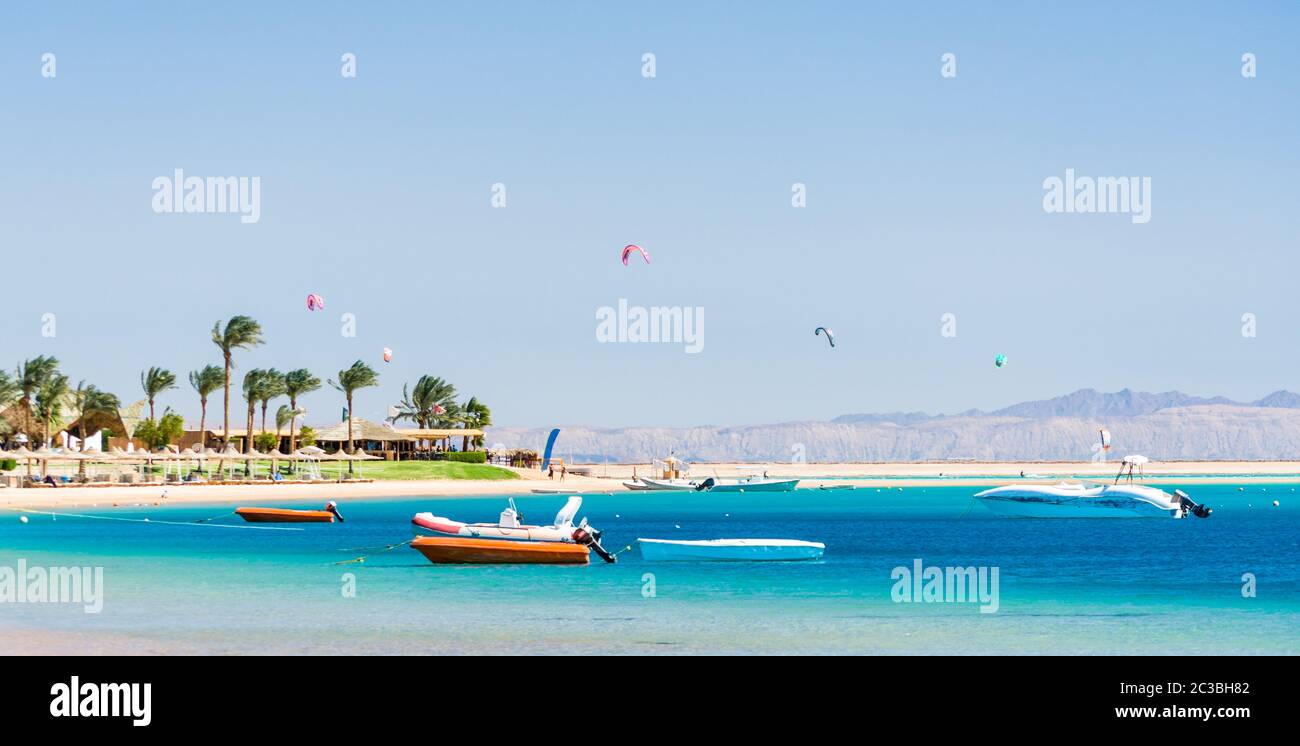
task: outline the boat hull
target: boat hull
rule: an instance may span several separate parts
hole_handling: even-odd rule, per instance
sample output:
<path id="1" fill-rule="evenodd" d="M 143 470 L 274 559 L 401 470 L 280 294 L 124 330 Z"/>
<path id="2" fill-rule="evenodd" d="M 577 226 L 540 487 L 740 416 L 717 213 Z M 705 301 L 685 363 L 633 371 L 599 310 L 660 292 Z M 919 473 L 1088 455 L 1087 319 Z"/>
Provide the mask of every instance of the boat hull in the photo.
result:
<path id="1" fill-rule="evenodd" d="M 1176 499 L 1160 490 L 1143 486 L 1122 485 L 1084 489 L 1074 485 L 1043 486 L 1025 485 L 997 488 L 979 493 L 974 496 L 989 510 L 1002 516 L 1028 518 L 1183 518 L 1184 512 Z"/>
<path id="2" fill-rule="evenodd" d="M 584 546 L 570 543 L 554 542 L 508 541 L 497 539 L 484 539 L 441 537 L 418 537 L 411 542 L 412 548 L 418 551 L 434 564 L 535 564 L 584 565 L 589 563 L 589 550 Z"/>
<path id="3" fill-rule="evenodd" d="M 717 484 L 708 491 L 717 493 L 736 492 L 785 492 L 795 490 L 799 480 L 767 480 L 769 481 L 740 482 L 736 483 L 726 482 Z"/>
<path id="4" fill-rule="evenodd" d="M 637 539 L 643 559 L 650 561 L 800 561 L 821 559 L 825 544 L 793 540 L 748 539 L 730 540 L 680 541 L 649 539 Z"/>
<path id="5" fill-rule="evenodd" d="M 784 492 L 794 490 L 800 480 L 730 480 L 714 478 L 714 484 L 708 491 L 716 493 L 767 492 Z M 642 479 L 644 486 L 638 489 L 666 491 L 698 491 L 705 479 L 695 480 L 664 480 Z"/>
<path id="6" fill-rule="evenodd" d="M 330 511 L 317 510 L 304 510 L 261 508 L 239 508 L 234 512 L 247 522 L 262 523 L 333 523 L 336 517 Z"/>

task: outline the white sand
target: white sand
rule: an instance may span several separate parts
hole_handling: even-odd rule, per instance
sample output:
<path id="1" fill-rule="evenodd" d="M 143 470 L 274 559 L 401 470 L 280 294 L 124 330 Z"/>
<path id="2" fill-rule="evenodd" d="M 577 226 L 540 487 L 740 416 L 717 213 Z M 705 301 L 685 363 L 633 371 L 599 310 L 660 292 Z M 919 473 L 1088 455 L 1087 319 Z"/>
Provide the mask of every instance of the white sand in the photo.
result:
<path id="1" fill-rule="evenodd" d="M 387 480 L 363 483 L 275 484 L 243 485 L 197 484 L 25 489 L 0 488 L 0 508 L 97 507 L 167 504 L 222 503 L 249 505 L 273 502 L 301 501 L 308 504 L 334 499 L 340 502 L 408 496 L 449 497 L 530 493 L 534 489 L 559 490 L 568 493 L 597 493 L 625 491 L 621 482 L 634 474 L 653 475 L 650 464 L 591 465 L 591 478 L 570 474 L 564 481 L 547 479 L 536 470 L 517 470 L 524 480 Z M 729 476 L 767 472 L 772 477 L 800 477 L 802 488 L 829 485 L 896 486 L 994 486 L 1023 472 L 1050 482 L 1065 478 L 1112 480 L 1120 466 L 1116 463 L 1001 463 L 933 462 L 929 463 L 795 464 L 692 464 L 691 473 L 694 477 Z M 1145 471 L 1150 482 L 1209 483 L 1300 482 L 1300 478 L 1276 476 L 1300 474 L 1300 462 L 1162 462 L 1147 464 Z M 1249 475 L 1226 477 L 1207 476 L 1216 474 Z M 1174 478 L 1168 475 L 1207 475 Z"/>

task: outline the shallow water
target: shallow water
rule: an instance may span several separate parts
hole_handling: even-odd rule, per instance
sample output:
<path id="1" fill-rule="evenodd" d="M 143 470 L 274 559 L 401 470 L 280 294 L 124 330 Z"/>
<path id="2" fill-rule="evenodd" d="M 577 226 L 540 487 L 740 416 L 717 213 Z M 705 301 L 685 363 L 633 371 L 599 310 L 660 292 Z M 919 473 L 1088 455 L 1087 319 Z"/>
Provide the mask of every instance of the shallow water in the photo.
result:
<path id="1" fill-rule="evenodd" d="M 587 496 L 581 514 L 606 532 L 605 547 L 615 551 L 639 538 L 768 537 L 824 541 L 825 560 L 800 563 L 645 563 L 633 548 L 614 565 L 579 567 L 499 566 L 433 566 L 408 546 L 372 555 L 363 564 L 332 564 L 411 537 L 410 516 L 423 509 L 465 521 L 493 521 L 505 498 L 412 499 L 344 504 L 345 524 L 303 526 L 303 531 L 267 531 L 30 515 L 26 525 L 13 514 L 0 515 L 0 564 L 103 566 L 105 595 L 102 613 L 86 615 L 80 605 L 0 603 L 0 638 L 36 631 L 73 632 L 85 652 L 133 650 L 220 653 L 286 652 L 407 653 L 573 652 L 710 653 L 1300 653 L 1300 497 L 1290 485 L 1187 486 L 1186 490 L 1216 510 L 1210 520 L 1015 520 L 996 517 L 970 499 L 981 488 L 945 486 L 765 494 L 625 493 Z M 917 558 L 927 566 L 996 567 L 999 581 L 996 613 L 981 613 L 979 603 L 895 603 L 893 568 L 911 568 Z M 185 522 L 226 512 L 228 506 L 80 509 L 98 515 Z M 524 495 L 515 500 L 531 522 L 549 522 L 564 496 Z M 1242 597 L 1244 573 L 1257 578 L 1257 597 Z M 354 580 L 355 597 L 342 592 Z"/>

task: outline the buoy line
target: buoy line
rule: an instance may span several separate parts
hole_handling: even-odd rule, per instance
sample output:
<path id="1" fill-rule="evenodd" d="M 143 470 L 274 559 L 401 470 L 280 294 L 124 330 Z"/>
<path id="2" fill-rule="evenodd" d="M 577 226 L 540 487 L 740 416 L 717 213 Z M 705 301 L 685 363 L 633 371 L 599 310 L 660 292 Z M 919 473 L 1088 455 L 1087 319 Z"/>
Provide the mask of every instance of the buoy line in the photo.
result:
<path id="1" fill-rule="evenodd" d="M 6 506 L 10 510 L 17 512 L 47 515 L 58 517 L 69 517 L 127 522 L 147 523 L 151 524 L 200 527 L 210 527 L 230 529 L 261 530 L 302 531 L 304 528 L 291 527 L 249 526 L 208 523 L 202 521 L 194 522 L 189 522 L 142 519 L 47 511 Z"/>

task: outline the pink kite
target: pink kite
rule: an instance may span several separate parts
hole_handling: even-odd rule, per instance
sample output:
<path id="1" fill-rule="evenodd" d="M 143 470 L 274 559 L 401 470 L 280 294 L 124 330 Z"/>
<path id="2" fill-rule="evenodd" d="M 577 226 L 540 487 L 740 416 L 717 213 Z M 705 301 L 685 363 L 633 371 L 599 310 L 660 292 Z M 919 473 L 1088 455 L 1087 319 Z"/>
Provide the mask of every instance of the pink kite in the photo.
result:
<path id="1" fill-rule="evenodd" d="M 392 356 L 392 349 L 385 347 L 383 350 L 383 358 L 385 363 L 391 362 Z"/>
<path id="2" fill-rule="evenodd" d="M 307 296 L 306 303 L 308 309 L 314 311 L 323 309 L 325 305 L 324 299 L 317 294 L 313 293 Z"/>
<path id="3" fill-rule="evenodd" d="M 643 257 L 644 261 L 648 264 L 650 263 L 650 258 L 647 252 L 640 246 L 633 244 L 628 244 L 622 251 L 622 263 L 626 266 L 628 265 L 629 255 L 634 251 L 639 251 Z"/>

